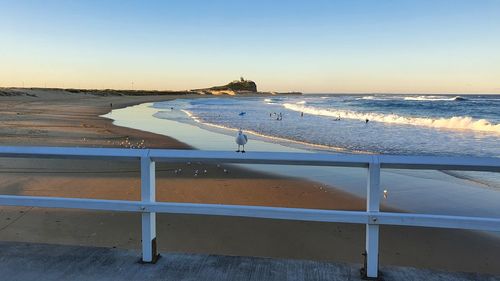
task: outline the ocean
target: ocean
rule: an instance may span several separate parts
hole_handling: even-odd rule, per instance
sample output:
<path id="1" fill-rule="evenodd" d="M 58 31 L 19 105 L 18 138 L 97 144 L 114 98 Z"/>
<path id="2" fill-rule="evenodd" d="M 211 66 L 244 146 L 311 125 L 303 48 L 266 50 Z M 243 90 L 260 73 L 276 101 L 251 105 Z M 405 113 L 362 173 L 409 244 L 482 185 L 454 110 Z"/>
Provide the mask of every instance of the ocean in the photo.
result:
<path id="1" fill-rule="evenodd" d="M 483 96 L 409 95 L 293 95 L 287 96 L 244 97 L 218 97 L 182 99 L 143 104 L 115 110 L 105 116 L 114 120 L 114 124 L 165 135 L 175 138 L 198 149 L 236 151 L 235 132 L 240 128 L 248 135 L 249 141 L 245 148 L 248 152 L 257 151 L 319 152 L 328 153 L 365 153 L 411 155 L 477 156 L 500 157 L 500 116 L 497 112 L 500 104 L 500 96 L 488 95 Z M 383 199 L 383 204 L 406 211 L 436 214 L 487 216 L 498 217 L 500 213 L 500 173 L 478 172 L 382 169 L 381 187 L 389 191 L 389 196 Z M 246 168 L 287 177 L 303 178 L 348 192 L 362 198 L 366 196 L 366 170 L 356 168 L 262 165 L 242 165 Z"/>
<path id="2" fill-rule="evenodd" d="M 172 102 L 155 103 L 155 108 L 168 109 L 172 107 L 183 110 L 195 120 L 203 124 L 235 129 L 240 128 L 247 132 L 266 137 L 272 142 L 277 138 L 292 145 L 299 143 L 306 149 L 389 154 L 417 155 L 480 156 L 500 157 L 500 96 L 471 96 L 461 97 L 439 96 L 357 95 L 303 95 L 301 96 L 284 96 L 265 98 L 222 98 L 179 100 Z M 155 116 L 162 119 L 162 113 Z"/>
<path id="3" fill-rule="evenodd" d="M 365 153 L 411 155 L 477 156 L 500 157 L 500 95 L 468 95 L 460 96 L 438 95 L 317 95 L 313 95 L 235 98 L 186 99 L 155 103 L 154 107 L 165 111 L 157 113 L 154 117 L 172 119 L 182 122 L 194 121 L 204 128 L 222 133 L 234 134 L 233 130 L 240 128 L 253 137 L 284 145 L 308 150 L 353 153 Z M 500 176 L 494 173 L 460 172 L 462 173 L 448 172 L 457 176 L 474 180 L 495 188 L 500 188 Z M 174 115 L 169 112 L 173 108 L 186 114 Z M 251 149 L 251 142 L 247 148 Z"/>

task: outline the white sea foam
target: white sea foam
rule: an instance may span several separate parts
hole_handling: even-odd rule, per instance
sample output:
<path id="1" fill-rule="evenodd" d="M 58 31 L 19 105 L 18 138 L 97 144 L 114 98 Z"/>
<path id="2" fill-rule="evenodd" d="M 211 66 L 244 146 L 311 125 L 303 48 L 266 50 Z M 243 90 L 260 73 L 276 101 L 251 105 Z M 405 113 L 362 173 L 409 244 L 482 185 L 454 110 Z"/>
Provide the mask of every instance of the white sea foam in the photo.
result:
<path id="1" fill-rule="evenodd" d="M 267 135 L 253 130 L 245 129 L 245 133 L 251 134 L 256 136 L 261 137 L 268 139 L 287 142 L 299 144 L 326 150 L 334 150 L 340 152 L 344 152 L 349 151 L 343 148 L 325 145 L 310 143 L 298 140 L 290 139 L 282 137 Z M 200 124 L 211 127 L 221 129 L 238 132 L 239 128 L 234 128 L 226 126 L 216 124 L 208 122 L 204 122 L 190 111 L 183 109 L 180 110 L 183 112 L 194 121 Z M 368 153 L 370 152 L 356 150 L 352 150 L 348 152 L 355 153 Z M 162 118 L 160 115 L 155 117 Z"/>
<path id="2" fill-rule="evenodd" d="M 476 131 L 500 133 L 500 124 L 493 124 L 485 119 L 475 119 L 465 116 L 460 116 L 448 118 L 441 118 L 435 119 L 431 118 L 413 117 L 402 116 L 394 114 L 368 113 L 345 110 L 334 110 L 317 108 L 312 106 L 308 106 L 286 103 L 282 106 L 290 110 L 307 113 L 307 114 L 324 116 L 345 118 L 348 119 L 355 119 L 363 121 L 367 119 L 373 121 L 397 124 L 423 126 L 437 128 L 441 128 L 459 130 L 471 130 Z"/>
<path id="3" fill-rule="evenodd" d="M 395 97 L 381 96 L 364 96 L 356 98 L 356 100 L 378 100 L 376 101 L 389 100 L 394 98 Z"/>
<path id="4" fill-rule="evenodd" d="M 404 100 L 415 101 L 461 101 L 466 100 L 465 98 L 458 96 L 452 97 L 434 96 L 419 96 L 415 97 L 405 97 Z"/>
<path id="5" fill-rule="evenodd" d="M 372 100 L 376 97 L 372 96 L 364 96 L 360 98 L 357 99 L 371 100 Z"/>
<path id="6" fill-rule="evenodd" d="M 276 104 L 274 103 L 278 102 L 282 100 L 278 98 L 267 98 L 263 100 L 265 101 L 264 102 L 267 104 Z"/>
<path id="7" fill-rule="evenodd" d="M 412 101 L 427 101 L 425 102 L 432 101 L 462 101 L 466 100 L 465 98 L 458 96 L 453 97 L 441 96 L 421 95 L 423 96 L 364 96 L 356 98 L 356 100 L 401 100 Z"/>

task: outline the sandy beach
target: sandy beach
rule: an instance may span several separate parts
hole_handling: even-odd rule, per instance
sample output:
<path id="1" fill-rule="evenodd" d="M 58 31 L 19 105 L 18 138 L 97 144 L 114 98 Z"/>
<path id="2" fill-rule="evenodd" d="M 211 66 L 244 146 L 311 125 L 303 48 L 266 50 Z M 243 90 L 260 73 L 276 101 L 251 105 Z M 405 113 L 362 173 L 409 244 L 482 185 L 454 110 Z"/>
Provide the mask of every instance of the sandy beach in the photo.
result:
<path id="1" fill-rule="evenodd" d="M 158 214 L 158 241 L 160 252 L 186 252 L 294 258 L 361 263 L 364 246 L 364 226 L 360 225 L 302 222 L 226 217 Z M 147 148 L 164 148 L 191 149 L 188 145 L 166 136 L 115 126 L 109 119 L 98 117 L 114 109 L 141 103 L 186 97 L 182 95 L 140 96 L 98 95 L 45 90 L 3 90 L 13 94 L 0 96 L 0 145 L 74 146 L 97 147 L 124 147 L 143 143 Z M 201 163 L 157 164 L 157 200 L 161 201 L 255 205 L 348 210 L 363 210 L 366 200 L 317 183 L 284 178 L 264 173 L 253 173 L 231 166 L 218 167 Z M 5 159 L 0 159 L 0 193 L 5 194 L 134 200 L 140 197 L 139 162 L 112 162 L 101 160 Z M 6 241 L 36 242 L 114 247 L 133 249 L 140 249 L 140 214 L 88 212 L 74 210 L 0 207 L 0 239 Z M 496 237 L 468 231 L 402 227 L 381 227 L 380 257 L 383 264 L 433 268 L 455 271 L 477 272 L 499 274 L 500 243 Z M 194 178 L 193 170 L 208 171 Z M 182 174 L 175 174 L 174 169 L 183 169 Z"/>

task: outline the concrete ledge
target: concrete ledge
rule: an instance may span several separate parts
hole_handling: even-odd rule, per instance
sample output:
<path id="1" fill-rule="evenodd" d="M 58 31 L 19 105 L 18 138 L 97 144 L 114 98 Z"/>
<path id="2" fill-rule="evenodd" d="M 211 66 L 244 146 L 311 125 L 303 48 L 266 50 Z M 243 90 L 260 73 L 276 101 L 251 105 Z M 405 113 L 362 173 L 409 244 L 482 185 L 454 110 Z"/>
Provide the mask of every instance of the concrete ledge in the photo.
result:
<path id="1" fill-rule="evenodd" d="M 359 280 L 359 270 L 362 265 L 350 264 L 318 262 L 314 261 L 227 256 L 192 254 L 164 253 L 159 261 L 155 264 L 143 264 L 139 263 L 140 252 L 119 249 L 41 244 L 10 242 L 0 242 L 0 276 L 6 280 L 254 280 L 258 281 L 277 280 Z M 438 280 L 500 280 L 500 276 L 485 275 L 466 273 L 455 273 L 435 271 L 403 267 L 382 267 L 383 280 L 427 280 L 431 281 Z"/>

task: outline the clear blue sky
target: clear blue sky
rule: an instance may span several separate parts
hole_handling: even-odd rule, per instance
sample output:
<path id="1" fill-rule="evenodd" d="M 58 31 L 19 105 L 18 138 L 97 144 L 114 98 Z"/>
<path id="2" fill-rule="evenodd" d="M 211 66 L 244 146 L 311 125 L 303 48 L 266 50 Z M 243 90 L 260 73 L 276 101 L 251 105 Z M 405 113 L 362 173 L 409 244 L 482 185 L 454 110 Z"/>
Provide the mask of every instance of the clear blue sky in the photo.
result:
<path id="1" fill-rule="evenodd" d="M 500 1 L 439 1 L 388 1 L 365 0 L 327 1 L 63 1 L 44 0 L 36 1 L 0 1 L 0 86 L 32 86 L 102 88 L 132 88 L 153 89 L 188 89 L 224 84 L 241 76 L 256 81 L 262 90 L 318 92 L 500 92 Z"/>

